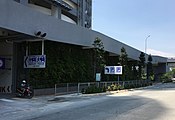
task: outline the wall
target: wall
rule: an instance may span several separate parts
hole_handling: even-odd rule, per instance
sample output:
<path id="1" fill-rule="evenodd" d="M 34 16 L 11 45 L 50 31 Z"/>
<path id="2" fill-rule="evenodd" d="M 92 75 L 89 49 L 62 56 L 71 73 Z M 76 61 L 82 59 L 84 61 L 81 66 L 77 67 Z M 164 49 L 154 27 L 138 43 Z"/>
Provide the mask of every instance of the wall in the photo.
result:
<path id="1" fill-rule="evenodd" d="M 5 68 L 0 69 L 0 93 L 11 93 L 12 77 L 12 44 L 10 43 L 4 42 L 0 42 L 0 58 L 4 58 L 5 60 Z"/>
<path id="2" fill-rule="evenodd" d="M 49 16 L 51 16 L 51 10 L 43 7 L 31 4 L 28 4 L 28 6 L 40 12 Z M 61 20 L 63 20 L 70 23 L 75 24 L 76 24 L 76 22 L 70 18 L 70 17 L 63 14 L 61 14 Z"/>
<path id="3" fill-rule="evenodd" d="M 92 44 L 97 36 L 98 37 L 100 38 L 104 44 L 104 49 L 109 52 L 117 54 L 120 54 L 121 47 L 125 47 L 126 50 L 129 58 L 139 60 L 140 51 L 125 44 L 107 36 L 98 32 L 81 27 L 55 18 L 36 11 L 30 8 L 23 5 L 18 4 L 15 2 L 3 0 L 1 0 L 0 3 L 0 15 L 3 19 L 0 19 L 0 27 L 7 29 L 14 30 L 18 32 L 21 32 L 29 35 L 34 36 L 34 34 L 38 29 L 39 31 L 47 33 L 47 35 L 44 39 L 60 42 L 78 45 L 92 47 Z M 5 12 L 3 11 L 8 11 L 9 15 Z"/>

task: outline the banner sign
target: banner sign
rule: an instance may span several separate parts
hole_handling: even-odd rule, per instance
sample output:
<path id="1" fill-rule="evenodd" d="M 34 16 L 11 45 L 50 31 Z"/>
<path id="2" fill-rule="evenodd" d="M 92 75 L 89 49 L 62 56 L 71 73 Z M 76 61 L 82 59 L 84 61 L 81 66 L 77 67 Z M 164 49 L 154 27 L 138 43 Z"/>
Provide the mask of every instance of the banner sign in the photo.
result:
<path id="1" fill-rule="evenodd" d="M 1 58 L 0 56 L 0 69 L 5 69 L 5 58 Z"/>
<path id="2" fill-rule="evenodd" d="M 24 56 L 24 68 L 45 68 L 46 66 L 46 55 L 31 55 L 27 56 Z"/>
<path id="3" fill-rule="evenodd" d="M 105 66 L 105 74 L 122 74 L 122 66 Z"/>

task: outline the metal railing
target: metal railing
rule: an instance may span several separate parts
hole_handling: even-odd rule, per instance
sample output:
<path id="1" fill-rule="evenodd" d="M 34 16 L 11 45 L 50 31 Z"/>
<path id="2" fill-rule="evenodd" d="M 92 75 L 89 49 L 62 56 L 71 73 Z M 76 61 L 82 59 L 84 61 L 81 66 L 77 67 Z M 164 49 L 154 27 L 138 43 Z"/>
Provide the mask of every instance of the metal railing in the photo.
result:
<path id="1" fill-rule="evenodd" d="M 123 87 L 124 88 L 132 88 L 132 87 L 134 88 L 138 86 L 145 86 L 145 84 L 149 85 L 151 82 L 152 81 L 144 80 L 134 80 L 130 81 L 121 81 L 118 83 L 118 81 L 114 81 L 98 82 L 93 82 L 77 83 L 63 83 L 55 84 L 55 95 L 65 94 L 74 93 L 81 93 L 82 90 L 87 88 L 91 86 L 105 87 L 106 88 L 111 85 L 114 84 L 118 84 Z"/>

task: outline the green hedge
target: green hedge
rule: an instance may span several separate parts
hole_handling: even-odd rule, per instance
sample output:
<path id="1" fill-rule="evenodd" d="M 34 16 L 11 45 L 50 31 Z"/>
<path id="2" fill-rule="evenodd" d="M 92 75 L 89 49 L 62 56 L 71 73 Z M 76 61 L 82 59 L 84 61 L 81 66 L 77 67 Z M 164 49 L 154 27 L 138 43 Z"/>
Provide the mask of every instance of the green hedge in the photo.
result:
<path id="1" fill-rule="evenodd" d="M 95 86 L 91 86 L 87 88 L 82 90 L 82 93 L 87 94 L 95 93 L 99 93 L 106 92 L 106 88 L 102 88 Z"/>
<path id="2" fill-rule="evenodd" d="M 76 46 L 67 44 L 59 43 L 57 42 L 45 41 L 45 45 L 46 63 L 46 68 L 44 69 L 30 69 L 29 73 L 30 79 L 30 84 L 36 88 L 43 88 L 54 87 L 54 84 L 63 83 L 65 83 L 70 82 L 68 83 L 86 82 L 93 81 L 93 76 L 92 55 L 92 51 L 90 50 L 83 50 L 80 46 Z M 34 55 L 41 54 L 41 42 L 33 42 L 35 43 L 30 43 L 30 54 Z"/>

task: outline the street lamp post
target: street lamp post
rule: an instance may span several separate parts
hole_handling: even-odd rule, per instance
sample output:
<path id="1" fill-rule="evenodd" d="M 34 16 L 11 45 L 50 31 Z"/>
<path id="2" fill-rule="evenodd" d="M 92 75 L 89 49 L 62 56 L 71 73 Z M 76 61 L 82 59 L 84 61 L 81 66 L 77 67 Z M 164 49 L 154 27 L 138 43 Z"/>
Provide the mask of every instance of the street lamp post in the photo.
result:
<path id="1" fill-rule="evenodd" d="M 145 40 L 145 56 L 146 58 L 147 50 L 147 39 L 151 36 L 149 35 L 148 35 Z"/>
<path id="2" fill-rule="evenodd" d="M 149 35 L 148 35 L 145 40 L 145 57 L 146 67 L 145 65 L 146 69 L 145 68 L 146 72 L 146 77 L 147 75 L 146 79 L 147 77 L 148 79 L 147 73 L 147 56 L 146 58 L 147 50 L 147 39 L 151 36 Z"/>

